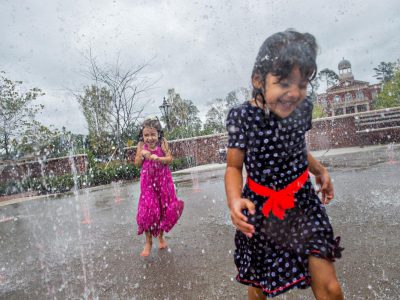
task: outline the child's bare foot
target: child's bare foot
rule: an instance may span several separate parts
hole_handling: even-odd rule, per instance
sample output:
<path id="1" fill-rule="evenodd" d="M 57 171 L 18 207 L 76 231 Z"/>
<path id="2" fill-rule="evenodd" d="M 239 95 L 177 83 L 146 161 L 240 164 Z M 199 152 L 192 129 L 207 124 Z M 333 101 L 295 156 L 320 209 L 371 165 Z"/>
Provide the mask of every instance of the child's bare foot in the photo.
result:
<path id="1" fill-rule="evenodd" d="M 150 254 L 152 246 L 152 244 L 148 243 L 146 243 L 144 248 L 142 252 L 141 251 L 140 256 L 144 257 L 148 257 Z"/>
<path id="2" fill-rule="evenodd" d="M 158 245 L 159 249 L 166 249 L 168 247 L 166 242 L 164 238 L 163 237 L 159 237 L 158 240 Z"/>

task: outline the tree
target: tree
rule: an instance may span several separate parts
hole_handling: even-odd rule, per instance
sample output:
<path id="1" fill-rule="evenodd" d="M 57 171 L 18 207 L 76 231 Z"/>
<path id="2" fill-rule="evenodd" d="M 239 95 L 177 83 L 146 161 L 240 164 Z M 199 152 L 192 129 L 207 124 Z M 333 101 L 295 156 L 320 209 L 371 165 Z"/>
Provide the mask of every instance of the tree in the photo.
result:
<path id="1" fill-rule="evenodd" d="M 110 131 L 109 123 L 111 107 L 112 103 L 112 97 L 109 90 L 104 87 L 100 88 L 94 85 L 85 88 L 83 96 L 77 94 L 78 101 L 80 105 L 88 126 L 89 135 L 96 137 L 100 137 L 101 135 Z"/>
<path id="2" fill-rule="evenodd" d="M 396 63 L 388 62 L 389 63 L 384 62 L 380 62 L 380 64 L 375 68 L 372 69 L 375 71 L 375 75 L 372 76 L 376 77 L 381 83 L 383 83 L 387 82 L 393 78 L 396 65 Z"/>
<path id="3" fill-rule="evenodd" d="M 191 100 L 186 100 L 181 98 L 180 94 L 176 93 L 174 89 L 170 89 L 168 92 L 168 100 L 171 105 L 171 110 L 168 119 L 171 130 L 167 133 L 168 139 L 186 138 L 196 136 L 199 134 L 202 124 L 200 118 L 198 117 L 199 111 L 198 109 Z M 166 121 L 164 115 L 160 118 L 164 122 Z"/>
<path id="4" fill-rule="evenodd" d="M 206 115 L 206 120 L 204 126 L 204 130 L 208 133 L 221 133 L 225 131 L 225 120 L 227 116 L 227 110 L 226 103 L 223 99 L 217 98 L 219 99 L 215 99 L 211 104 L 211 108 L 208 111 Z"/>
<path id="5" fill-rule="evenodd" d="M 85 88 L 83 95 L 76 95 L 82 111 L 87 123 L 89 133 L 88 138 L 89 147 L 90 149 L 96 157 L 103 157 L 108 155 L 112 152 L 113 142 L 112 132 L 110 124 L 110 116 L 112 108 L 112 97 L 110 91 L 104 87 L 99 87 L 95 85 L 92 85 Z"/>
<path id="6" fill-rule="evenodd" d="M 245 101 L 250 99 L 250 91 L 245 88 L 239 88 L 230 92 L 224 99 L 219 98 L 215 99 L 208 104 L 210 107 L 206 115 L 206 120 L 204 126 L 204 133 L 208 134 L 213 133 L 220 133 L 225 132 L 225 123 L 229 110 L 233 107 Z"/>
<path id="7" fill-rule="evenodd" d="M 383 87 L 381 91 L 378 95 L 377 100 L 374 105 L 374 109 L 386 108 L 400 106 L 400 68 L 397 68 L 394 72 L 392 79 L 384 83 Z"/>
<path id="8" fill-rule="evenodd" d="M 324 108 L 321 104 L 317 103 L 314 103 L 314 105 L 312 115 L 312 119 L 316 119 L 320 118 L 327 117 L 327 113 L 325 112 Z"/>
<path id="9" fill-rule="evenodd" d="M 339 77 L 333 70 L 326 68 L 320 71 L 317 76 L 319 81 L 325 81 L 326 85 L 326 89 L 327 88 L 337 85 L 339 82 Z"/>
<path id="10" fill-rule="evenodd" d="M 53 132 L 51 129 L 36 121 L 34 121 L 30 124 L 29 124 L 23 132 L 21 132 L 21 137 L 18 143 L 15 139 L 15 144 L 14 148 L 16 153 L 16 157 L 22 157 L 28 155 L 33 154 L 34 156 L 45 155 L 46 157 L 57 156 L 56 151 L 59 151 L 57 140 L 59 139 L 60 133 L 56 128 Z"/>
<path id="11" fill-rule="evenodd" d="M 137 124 L 138 119 L 140 118 L 144 108 L 148 101 L 144 102 L 142 98 L 145 94 L 154 84 L 141 75 L 147 64 L 145 63 L 133 68 L 122 68 L 118 59 L 114 66 L 100 66 L 92 54 L 90 49 L 88 59 L 89 63 L 88 70 L 88 76 L 93 81 L 93 85 L 90 89 L 88 94 L 83 94 L 83 100 L 86 95 L 90 99 L 89 103 L 97 103 L 105 111 L 102 113 L 91 111 L 90 117 L 99 116 L 99 121 L 107 123 L 106 129 L 115 136 L 115 141 L 119 150 L 119 154 L 123 155 L 122 149 L 124 144 L 123 137 L 126 130 Z M 87 119 L 89 128 L 95 129 L 96 123 L 95 119 L 91 118 Z M 81 109 L 85 110 L 83 105 Z"/>
<path id="12" fill-rule="evenodd" d="M 10 159 L 11 143 L 12 140 L 18 140 L 23 130 L 34 122 L 34 118 L 37 113 L 45 107 L 42 105 L 34 104 L 34 101 L 40 96 L 45 94 L 38 88 L 33 88 L 24 93 L 22 90 L 22 81 L 13 81 L 6 78 L 4 72 L 0 72 L 0 153 L 4 154 L 5 158 Z"/>
<path id="13" fill-rule="evenodd" d="M 251 93 L 248 89 L 241 87 L 229 92 L 225 99 L 226 105 L 227 110 L 229 110 L 233 107 L 251 98 Z"/>
<path id="14" fill-rule="evenodd" d="M 315 77 L 307 87 L 307 94 L 310 95 L 311 99 L 314 104 L 315 102 L 316 104 L 318 95 L 317 93 L 319 89 L 320 85 L 320 80 L 319 76 L 315 76 Z"/>

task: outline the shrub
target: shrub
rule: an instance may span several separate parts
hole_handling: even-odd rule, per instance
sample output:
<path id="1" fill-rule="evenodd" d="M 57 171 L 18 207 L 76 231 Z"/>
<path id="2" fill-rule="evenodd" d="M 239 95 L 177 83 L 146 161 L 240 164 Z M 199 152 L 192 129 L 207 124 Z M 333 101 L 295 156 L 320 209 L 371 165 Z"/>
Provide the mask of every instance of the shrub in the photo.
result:
<path id="1" fill-rule="evenodd" d="M 70 191 L 75 186 L 74 177 L 71 173 L 66 175 L 58 176 L 49 176 L 41 178 L 27 178 L 20 181 L 8 182 L 0 182 L 0 195 L 8 195 L 31 191 L 36 191 L 40 194 L 57 193 Z M 123 164 L 120 162 L 116 162 L 106 167 L 104 164 L 101 165 L 91 162 L 88 170 L 86 174 L 77 175 L 76 180 L 77 188 L 79 189 L 88 186 L 93 186 L 111 183 L 112 181 L 125 180 L 131 180 L 139 177 L 139 169 L 132 164 Z"/>
<path id="2" fill-rule="evenodd" d="M 185 157 L 182 157 L 174 159 L 171 163 L 170 166 L 171 171 L 175 171 L 191 167 L 195 166 L 194 165 L 193 161 L 193 157 L 189 156 Z"/>

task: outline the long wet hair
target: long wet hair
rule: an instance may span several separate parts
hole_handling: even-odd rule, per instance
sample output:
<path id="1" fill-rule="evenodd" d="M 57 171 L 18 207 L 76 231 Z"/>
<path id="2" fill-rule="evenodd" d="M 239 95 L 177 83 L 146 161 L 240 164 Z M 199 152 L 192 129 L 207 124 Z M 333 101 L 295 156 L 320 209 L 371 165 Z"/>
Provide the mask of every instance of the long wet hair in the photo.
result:
<path id="1" fill-rule="evenodd" d="M 267 38 L 261 46 L 258 53 L 252 72 L 252 80 L 256 75 L 261 77 L 262 89 L 253 87 L 252 95 L 255 100 L 260 94 L 264 106 L 266 102 L 264 95 L 265 80 L 268 73 L 282 80 L 287 78 L 295 66 L 299 67 L 300 72 L 302 77 L 306 78 L 310 83 L 315 77 L 317 73 L 317 68 L 316 59 L 318 47 L 314 36 L 308 33 L 300 33 L 292 29 L 288 29 L 285 31 L 276 33 Z"/>
<path id="2" fill-rule="evenodd" d="M 164 133 L 160 122 L 158 118 L 159 117 L 147 117 L 143 122 L 140 128 L 138 139 L 139 142 L 144 142 L 143 135 L 143 130 L 145 127 L 152 128 L 156 129 L 158 133 L 158 142 L 161 143 L 164 136 Z"/>

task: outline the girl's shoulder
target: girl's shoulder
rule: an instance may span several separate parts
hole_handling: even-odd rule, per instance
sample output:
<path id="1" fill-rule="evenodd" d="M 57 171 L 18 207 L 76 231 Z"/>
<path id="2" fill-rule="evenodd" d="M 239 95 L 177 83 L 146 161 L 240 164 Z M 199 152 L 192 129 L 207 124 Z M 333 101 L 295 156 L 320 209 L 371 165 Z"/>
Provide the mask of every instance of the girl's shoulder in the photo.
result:
<path id="1" fill-rule="evenodd" d="M 252 106 L 249 101 L 246 101 L 242 103 L 231 108 L 228 113 L 227 119 L 241 119 L 246 118 L 249 113 L 254 110 Z"/>

